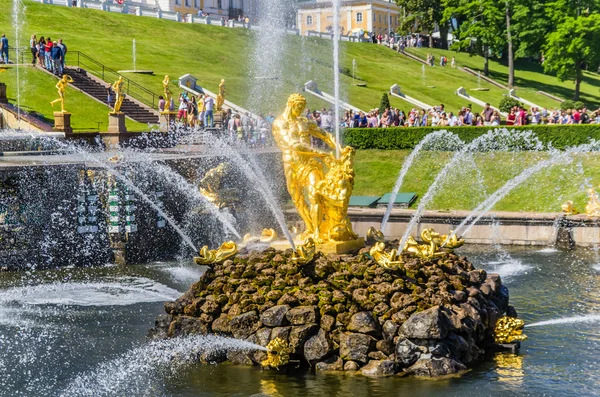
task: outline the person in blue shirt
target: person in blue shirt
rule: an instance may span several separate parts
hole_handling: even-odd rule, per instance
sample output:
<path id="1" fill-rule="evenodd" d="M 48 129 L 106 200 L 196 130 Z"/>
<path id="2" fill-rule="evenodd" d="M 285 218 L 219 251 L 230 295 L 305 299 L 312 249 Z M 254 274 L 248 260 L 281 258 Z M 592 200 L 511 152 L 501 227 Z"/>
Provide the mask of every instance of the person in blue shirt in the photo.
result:
<path id="1" fill-rule="evenodd" d="M 58 76 L 62 75 L 62 50 L 59 46 L 58 48 L 57 42 L 54 42 L 53 45 L 50 56 L 51 56 L 53 69 L 52 70 L 53 73 Z"/>
<path id="2" fill-rule="evenodd" d="M 8 54 L 9 46 L 8 40 L 5 35 L 6 34 L 2 34 L 0 41 L 0 58 L 2 59 L 3 63 L 8 64 L 9 62 L 9 58 Z"/>

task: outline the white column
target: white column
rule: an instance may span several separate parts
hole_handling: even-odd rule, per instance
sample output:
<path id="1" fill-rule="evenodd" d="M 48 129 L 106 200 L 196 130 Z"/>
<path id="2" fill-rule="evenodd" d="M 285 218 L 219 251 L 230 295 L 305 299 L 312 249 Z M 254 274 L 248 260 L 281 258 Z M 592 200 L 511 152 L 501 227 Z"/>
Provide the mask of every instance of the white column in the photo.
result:
<path id="1" fill-rule="evenodd" d="M 320 11 L 316 13 L 315 16 L 317 22 L 316 29 L 319 32 L 321 32 L 321 13 Z"/>
<path id="2" fill-rule="evenodd" d="M 387 16 L 387 21 L 386 19 L 387 23 L 388 31 L 387 33 L 389 34 L 391 30 L 390 12 L 388 9 Z"/>
<path id="3" fill-rule="evenodd" d="M 370 32 L 374 31 L 373 30 L 373 15 L 374 11 L 372 7 L 373 6 L 369 6 L 366 13 L 367 15 L 368 20 L 367 21 L 367 30 Z"/>
<path id="4" fill-rule="evenodd" d="M 349 32 L 352 28 L 352 11 L 351 7 L 349 7 L 347 13 L 347 32 Z"/>
<path id="5" fill-rule="evenodd" d="M 299 10 L 297 13 L 297 29 L 299 30 L 301 37 L 303 34 L 303 16 L 301 12 Z"/>

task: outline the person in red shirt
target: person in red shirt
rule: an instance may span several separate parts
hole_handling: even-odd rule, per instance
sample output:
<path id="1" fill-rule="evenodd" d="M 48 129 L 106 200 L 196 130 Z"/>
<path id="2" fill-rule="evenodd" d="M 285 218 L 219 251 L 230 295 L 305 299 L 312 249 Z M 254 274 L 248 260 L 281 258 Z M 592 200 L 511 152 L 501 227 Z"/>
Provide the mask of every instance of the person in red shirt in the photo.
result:
<path id="1" fill-rule="evenodd" d="M 512 109 L 511 109 L 509 114 L 507 116 L 506 121 L 506 125 L 513 125 L 515 124 L 516 116 L 514 108 Z"/>
<path id="2" fill-rule="evenodd" d="M 580 124 L 581 118 L 581 114 L 580 109 L 578 109 L 574 111 L 573 116 L 573 120 L 574 124 Z"/>
<path id="3" fill-rule="evenodd" d="M 53 65 L 51 57 L 51 52 L 53 47 L 53 43 L 50 37 L 48 37 L 46 43 L 44 56 L 45 54 L 45 68 L 48 70 L 52 71 L 52 65 Z"/>

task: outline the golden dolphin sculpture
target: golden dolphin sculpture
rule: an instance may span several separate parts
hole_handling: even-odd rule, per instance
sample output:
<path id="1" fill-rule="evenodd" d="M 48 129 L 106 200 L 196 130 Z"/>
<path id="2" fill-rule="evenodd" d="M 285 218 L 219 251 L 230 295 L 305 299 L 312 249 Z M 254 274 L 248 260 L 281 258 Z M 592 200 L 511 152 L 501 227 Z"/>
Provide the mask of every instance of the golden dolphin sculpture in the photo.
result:
<path id="1" fill-rule="evenodd" d="M 220 263 L 233 256 L 238 252 L 238 247 L 236 243 L 232 241 L 224 242 L 217 250 L 209 250 L 207 246 L 203 246 L 199 253 L 199 257 L 194 257 L 194 263 L 201 265 L 206 265 Z"/>

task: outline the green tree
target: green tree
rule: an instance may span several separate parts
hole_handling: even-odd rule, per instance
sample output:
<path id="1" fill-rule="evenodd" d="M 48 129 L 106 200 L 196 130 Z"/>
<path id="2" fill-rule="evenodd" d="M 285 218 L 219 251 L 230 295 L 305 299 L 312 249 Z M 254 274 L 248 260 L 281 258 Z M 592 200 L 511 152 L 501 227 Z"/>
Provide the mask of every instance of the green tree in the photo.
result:
<path id="1" fill-rule="evenodd" d="M 442 4 L 442 0 L 396 0 L 397 5 L 406 11 L 407 15 L 402 20 L 400 27 L 400 31 L 405 34 L 411 32 L 415 26 L 419 31 L 427 31 L 429 35 L 429 45 L 433 48 L 433 43 L 432 34 L 436 24 L 439 26 L 442 48 L 448 49 L 447 37 L 449 29 L 448 23 L 443 21 L 444 8 Z"/>
<path id="2" fill-rule="evenodd" d="M 484 56 L 485 60 L 484 67 L 484 75 L 489 76 L 489 57 L 490 53 L 498 53 L 502 51 L 506 42 L 505 28 L 506 18 L 506 10 L 504 2 L 499 3 L 494 0 L 441 0 L 444 7 L 444 21 L 448 22 L 454 18 L 458 21 L 458 30 L 455 32 L 459 41 L 452 46 L 453 49 L 464 50 Z"/>
<path id="3" fill-rule="evenodd" d="M 388 95 L 386 94 L 388 93 L 383 93 L 380 104 L 380 109 L 379 107 L 380 113 L 381 114 L 383 114 L 384 113 L 386 109 L 391 107 Z"/>
<path id="4" fill-rule="evenodd" d="M 574 100 L 579 100 L 580 94 L 580 87 L 583 76 L 583 71 L 589 66 L 597 67 L 600 62 L 600 21 L 600 14 L 591 14 L 586 16 L 574 17 L 568 17 L 558 26 L 555 31 L 548 35 L 546 44 L 544 48 L 545 57 L 544 68 L 546 72 L 554 72 L 560 81 L 573 80 L 575 84 Z"/>

